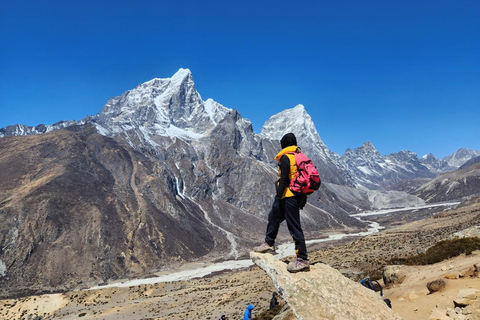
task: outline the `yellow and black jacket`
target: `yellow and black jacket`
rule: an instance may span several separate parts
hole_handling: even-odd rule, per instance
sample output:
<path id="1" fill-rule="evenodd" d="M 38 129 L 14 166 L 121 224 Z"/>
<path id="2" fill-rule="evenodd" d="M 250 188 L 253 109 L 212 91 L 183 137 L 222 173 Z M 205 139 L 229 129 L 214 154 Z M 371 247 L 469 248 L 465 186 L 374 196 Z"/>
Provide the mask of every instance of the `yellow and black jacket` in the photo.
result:
<path id="1" fill-rule="evenodd" d="M 295 176 L 297 169 L 294 153 L 299 151 L 298 146 L 288 146 L 280 151 L 275 158 L 276 161 L 278 161 L 278 174 L 279 178 L 277 182 L 276 197 L 282 199 L 287 197 L 291 197 L 296 196 L 289 188 L 290 181 L 295 178 Z"/>

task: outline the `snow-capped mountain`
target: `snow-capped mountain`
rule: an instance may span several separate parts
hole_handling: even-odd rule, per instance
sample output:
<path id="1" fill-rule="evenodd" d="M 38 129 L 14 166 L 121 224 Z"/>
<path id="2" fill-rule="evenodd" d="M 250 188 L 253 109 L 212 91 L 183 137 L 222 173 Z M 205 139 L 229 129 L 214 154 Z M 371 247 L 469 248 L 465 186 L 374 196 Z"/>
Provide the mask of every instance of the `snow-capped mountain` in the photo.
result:
<path id="1" fill-rule="evenodd" d="M 439 159 L 434 155 L 431 153 L 428 154 L 423 156 L 420 160 L 429 170 L 435 173 L 444 171 L 444 169 L 447 165 L 446 162 Z"/>
<path id="2" fill-rule="evenodd" d="M 273 116 L 268 120 L 265 123 L 261 130 L 260 136 L 267 139 L 279 141 L 284 134 L 289 132 L 293 132 L 297 138 L 297 142 L 302 149 L 309 149 L 313 151 L 315 150 L 316 155 L 325 160 L 331 158 L 336 158 L 334 154 L 330 151 L 321 139 L 312 120 L 310 115 L 306 112 L 305 108 L 301 103 L 293 108 L 285 110 Z"/>
<path id="3" fill-rule="evenodd" d="M 52 125 L 39 125 L 34 127 L 15 125 L 0 129 L 0 137 L 39 134 L 74 125 L 92 123 L 102 135 L 111 137 L 120 136 L 137 150 L 148 148 L 154 152 L 160 146 L 166 147 L 164 139 L 178 138 L 189 143 L 197 144 L 201 139 L 206 137 L 226 118 L 236 119 L 230 124 L 235 136 L 227 135 L 221 138 L 231 138 L 241 154 L 254 156 L 259 160 L 271 163 L 278 148 L 278 142 L 285 133 L 292 132 L 297 136 L 298 144 L 317 166 L 324 181 L 343 185 L 374 189 L 392 189 L 399 181 L 418 178 L 430 178 L 437 174 L 456 169 L 471 158 L 480 155 L 480 151 L 461 149 L 441 160 L 430 154 L 419 160 L 415 153 L 405 151 L 385 156 L 380 155 L 373 145 L 368 142 L 355 150 L 348 149 L 342 157 L 331 151 L 321 139 L 311 118 L 302 104 L 273 115 L 264 125 L 259 136 L 254 133 L 250 121 L 241 117 L 237 111 L 225 107 L 211 99 L 203 101 L 196 89 L 192 74 L 189 69 L 180 69 L 170 78 L 156 78 L 141 84 L 117 97 L 110 98 L 100 112 L 93 116 L 88 116 L 80 121 L 62 121 Z M 222 131 L 217 127 L 216 132 Z"/>
<path id="4" fill-rule="evenodd" d="M 19 124 L 13 125 L 8 126 L 0 129 L 0 137 L 9 136 L 20 136 L 46 133 L 51 131 L 67 127 L 79 123 L 76 121 L 73 120 L 69 121 L 61 121 L 56 123 L 52 125 L 46 125 L 42 124 L 35 126 L 28 126 Z"/>
<path id="5" fill-rule="evenodd" d="M 444 173 L 444 172 L 456 170 L 468 161 L 473 158 L 480 156 L 480 151 L 476 150 L 470 150 L 465 148 L 461 148 L 440 160 L 432 154 L 425 155 L 421 158 L 421 162 L 429 168 L 429 170 L 437 174 Z"/>
<path id="6" fill-rule="evenodd" d="M 310 157 L 319 170 L 323 180 L 338 184 L 352 186 L 353 182 L 352 178 L 339 161 L 340 157 L 329 149 L 322 140 L 319 135 L 312 119 L 303 105 L 299 104 L 293 108 L 285 110 L 273 116 L 267 120 L 261 130 L 260 137 L 275 141 L 279 141 L 285 133 L 291 132 L 295 134 L 298 144 L 302 151 Z"/>
<path id="7" fill-rule="evenodd" d="M 135 88 L 126 92 L 120 96 L 109 99 L 100 113 L 92 117 L 85 119 L 94 123 L 102 134 L 112 136 L 122 132 L 136 130 L 141 134 L 149 136 L 154 135 L 170 137 L 176 137 L 188 140 L 200 137 L 212 128 L 232 110 L 225 107 L 210 99 L 204 102 L 196 90 L 192 75 L 189 69 L 180 69 L 170 78 L 156 78 L 139 85 Z"/>
<path id="8" fill-rule="evenodd" d="M 360 147 L 353 150 L 347 149 L 341 160 L 353 177 L 357 185 L 365 187 L 372 190 L 381 189 L 393 189 L 396 184 L 403 180 L 407 180 L 424 177 L 431 178 L 435 175 L 427 169 L 420 161 L 415 153 L 408 151 L 404 151 L 384 156 L 381 155 L 371 142 L 366 142 Z"/>
<path id="9" fill-rule="evenodd" d="M 0 261 L 9 268 L 0 277 L 0 293 L 19 288 L 42 291 L 45 283 L 57 290 L 58 279 L 73 286 L 80 282 L 101 281 L 130 274 L 145 272 L 195 259 L 238 258 L 263 239 L 266 220 L 274 197 L 277 174 L 273 158 L 279 150 L 279 142 L 257 136 L 250 122 L 237 111 L 226 108 L 211 100 L 203 101 L 195 88 L 190 70 L 181 69 L 172 78 L 151 80 L 117 97 L 109 99 L 102 111 L 64 129 L 36 135 L 39 131 L 17 132 L 27 136 L 1 138 L 0 181 L 0 211 L 0 235 L 4 235 L 2 242 L 8 244 L 0 253 Z M 305 233 L 331 229 L 357 229 L 367 226 L 349 215 L 356 207 L 340 199 L 328 188 L 324 187 L 309 198 L 302 214 Z M 280 231 L 278 241 L 289 238 L 288 232 Z M 46 267 L 51 273 L 39 272 Z M 43 284 L 33 288 L 32 283 Z"/>
<path id="10" fill-rule="evenodd" d="M 470 150 L 465 148 L 461 148 L 456 151 L 450 155 L 449 155 L 444 158 L 443 159 L 450 168 L 457 169 L 469 160 L 478 156 L 480 156 L 480 151 L 478 150 Z"/>

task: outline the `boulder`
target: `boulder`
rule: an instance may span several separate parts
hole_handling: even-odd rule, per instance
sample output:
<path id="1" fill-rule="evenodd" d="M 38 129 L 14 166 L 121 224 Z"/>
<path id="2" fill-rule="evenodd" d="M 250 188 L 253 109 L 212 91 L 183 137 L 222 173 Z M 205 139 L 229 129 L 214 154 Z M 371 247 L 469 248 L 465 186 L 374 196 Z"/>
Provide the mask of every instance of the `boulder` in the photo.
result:
<path id="1" fill-rule="evenodd" d="M 460 274 L 457 272 L 450 272 L 446 274 L 445 277 L 447 279 L 456 279 L 460 278 Z"/>
<path id="2" fill-rule="evenodd" d="M 446 282 L 442 279 L 438 279 L 438 280 L 431 281 L 427 283 L 427 289 L 428 289 L 430 293 L 432 293 L 443 290 L 446 286 Z"/>
<path id="3" fill-rule="evenodd" d="M 454 300 L 454 305 L 460 307 L 464 307 L 473 304 L 480 303 L 480 289 L 476 289 L 472 288 L 474 289 L 464 289 L 459 291 L 456 298 Z"/>
<path id="4" fill-rule="evenodd" d="M 254 262 L 268 274 L 277 290 L 290 307 L 297 320 L 373 320 L 398 320 L 402 318 L 386 305 L 379 294 L 345 277 L 337 270 L 325 264 L 319 263 L 311 266 L 310 272 L 289 273 L 284 262 L 277 260 L 273 255 L 250 252 L 250 256 Z"/>
<path id="5" fill-rule="evenodd" d="M 473 266 L 465 270 L 464 270 L 459 273 L 459 277 L 463 278 L 470 277 L 478 277 L 480 272 L 479 273 L 479 268 L 478 264 L 474 264 Z"/>
<path id="6" fill-rule="evenodd" d="M 475 277 L 476 276 L 476 272 L 474 268 L 475 267 L 470 267 L 472 268 L 469 268 L 460 272 L 459 275 L 460 279 L 461 278 Z"/>
<path id="7" fill-rule="evenodd" d="M 405 280 L 406 276 L 403 269 L 403 266 L 392 265 L 390 266 L 385 266 L 382 272 L 383 280 L 385 285 L 391 285 L 400 284 Z"/>

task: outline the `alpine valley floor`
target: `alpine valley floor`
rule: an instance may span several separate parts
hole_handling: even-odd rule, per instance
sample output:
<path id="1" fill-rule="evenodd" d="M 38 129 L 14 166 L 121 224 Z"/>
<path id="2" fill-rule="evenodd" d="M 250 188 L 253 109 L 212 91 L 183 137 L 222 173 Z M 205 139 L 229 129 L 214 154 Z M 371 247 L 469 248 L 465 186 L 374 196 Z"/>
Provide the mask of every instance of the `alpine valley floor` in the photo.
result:
<path id="1" fill-rule="evenodd" d="M 8 300 L 0 300 L 0 319 L 6 319 L 129 319 L 217 319 L 225 312 L 229 319 L 240 319 L 245 307 L 251 302 L 255 307 L 253 315 L 257 315 L 268 308 L 271 293 L 275 290 L 268 276 L 255 266 L 233 271 L 223 272 L 199 279 L 159 283 L 129 287 L 114 287 L 26 297 Z M 385 221 L 390 220 L 391 227 L 384 231 L 358 239 L 344 239 L 338 243 L 319 243 L 310 247 L 310 258 L 313 263 L 321 261 L 329 264 L 354 280 L 377 273 L 379 268 L 387 263 L 391 258 L 412 256 L 454 233 L 480 224 L 480 198 L 469 201 L 455 209 L 443 212 L 422 220 L 400 224 L 399 215 L 379 218 Z M 453 300 L 461 289 L 470 288 L 480 289 L 480 277 L 448 279 L 445 291 L 429 294 L 426 284 L 433 280 L 444 278 L 447 274 L 460 273 L 476 264 L 480 264 L 480 250 L 468 256 L 462 255 L 452 259 L 428 266 L 414 266 L 405 268 L 406 278 L 404 282 L 384 290 L 385 298 L 391 299 L 394 310 L 407 320 L 428 319 L 436 307 L 445 309 L 454 307 Z"/>

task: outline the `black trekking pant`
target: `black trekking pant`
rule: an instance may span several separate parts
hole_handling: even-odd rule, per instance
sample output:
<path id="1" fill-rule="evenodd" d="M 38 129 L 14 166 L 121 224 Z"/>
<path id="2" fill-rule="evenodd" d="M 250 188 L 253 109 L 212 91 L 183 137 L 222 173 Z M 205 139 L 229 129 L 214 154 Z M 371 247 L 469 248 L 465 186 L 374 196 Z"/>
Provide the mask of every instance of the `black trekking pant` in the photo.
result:
<path id="1" fill-rule="evenodd" d="M 300 217 L 300 209 L 296 197 L 288 197 L 280 200 L 279 209 L 277 210 L 272 209 L 269 214 L 265 240 L 269 245 L 274 245 L 279 229 L 281 223 L 286 220 L 288 229 L 294 241 L 297 257 L 308 260 L 306 245 L 303 231 L 301 226 Z"/>

